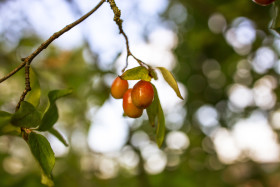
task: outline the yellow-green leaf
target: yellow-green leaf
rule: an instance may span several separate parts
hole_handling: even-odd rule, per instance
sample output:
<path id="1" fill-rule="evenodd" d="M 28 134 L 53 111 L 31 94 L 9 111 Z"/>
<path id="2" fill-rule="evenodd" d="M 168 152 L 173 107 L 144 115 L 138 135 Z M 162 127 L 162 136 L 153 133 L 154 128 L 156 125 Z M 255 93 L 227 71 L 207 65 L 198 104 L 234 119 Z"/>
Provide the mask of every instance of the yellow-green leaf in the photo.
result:
<path id="1" fill-rule="evenodd" d="M 41 178 L 41 183 L 47 186 L 48 187 L 54 187 L 54 183 L 52 179 L 51 175 L 47 175 L 43 172 L 42 171 Z"/>
<path id="2" fill-rule="evenodd" d="M 183 99 L 183 98 L 180 92 L 177 82 L 171 72 L 166 69 L 167 68 L 161 67 L 157 67 L 161 72 L 165 80 L 175 92 L 179 98 Z"/>
<path id="3" fill-rule="evenodd" d="M 4 126 L 10 123 L 11 118 L 12 114 L 9 113 L 4 111 L 0 111 L 0 129 L 3 125 Z"/>
<path id="4" fill-rule="evenodd" d="M 146 81 L 151 81 L 151 77 L 150 77 L 148 69 L 146 69 L 146 68 L 142 66 L 138 66 L 138 67 L 133 68 L 126 71 L 121 75 L 121 78 L 125 80 L 141 80 L 139 79 Z"/>
<path id="5" fill-rule="evenodd" d="M 3 135 L 8 135 L 21 136 L 21 128 L 19 127 L 14 126 L 9 123 L 10 124 L 7 124 L 2 127 L 0 127 L 0 136 Z"/>
<path id="6" fill-rule="evenodd" d="M 150 69 L 150 75 L 156 80 L 158 80 L 158 77 L 156 71 L 154 69 Z"/>

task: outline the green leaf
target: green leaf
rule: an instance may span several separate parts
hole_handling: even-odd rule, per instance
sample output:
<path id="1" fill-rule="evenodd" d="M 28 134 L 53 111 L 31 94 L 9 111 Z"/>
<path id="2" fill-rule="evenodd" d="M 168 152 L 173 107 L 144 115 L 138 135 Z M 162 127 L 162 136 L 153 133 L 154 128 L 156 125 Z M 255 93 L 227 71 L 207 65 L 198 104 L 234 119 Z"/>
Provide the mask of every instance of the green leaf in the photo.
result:
<path id="1" fill-rule="evenodd" d="M 159 103 L 158 103 L 159 101 L 157 91 L 155 86 L 153 84 L 154 94 L 154 99 L 151 105 L 147 108 L 146 109 L 146 110 L 148 117 L 150 123 L 153 128 L 155 126 L 155 122 L 158 112 L 158 107 Z"/>
<path id="2" fill-rule="evenodd" d="M 156 80 L 158 80 L 158 77 L 156 71 L 154 69 L 150 69 L 150 75 Z"/>
<path id="3" fill-rule="evenodd" d="M 156 118 L 157 118 L 156 137 L 156 141 L 159 148 L 160 148 L 164 140 L 165 134 L 165 119 L 161 104 L 159 99 L 157 90 L 155 86 L 153 84 L 154 94 L 154 99 L 152 103 L 146 110 L 148 115 L 149 121 L 152 126 L 154 126 L 156 122 Z"/>
<path id="4" fill-rule="evenodd" d="M 12 125 L 9 123 L 1 127 L 0 128 L 0 136 L 3 135 L 8 135 L 21 136 L 21 129 L 20 127 L 16 127 Z"/>
<path id="5" fill-rule="evenodd" d="M 0 111 L 0 129 L 3 125 L 4 126 L 10 123 L 11 118 L 12 114 L 9 113 L 4 111 Z"/>
<path id="6" fill-rule="evenodd" d="M 279 1 L 275 1 L 273 4 L 273 8 L 274 8 L 273 12 L 273 16 L 272 23 L 270 28 L 273 30 L 275 30 L 279 35 L 280 33 L 280 13 L 279 15 L 280 7 L 280 3 Z"/>
<path id="7" fill-rule="evenodd" d="M 46 131 L 52 128 L 53 126 L 57 121 L 59 116 L 58 115 L 58 111 L 55 101 L 60 98 L 68 95 L 72 93 L 72 90 L 68 89 L 66 90 L 56 90 L 50 91 L 48 95 L 49 101 L 49 106 L 46 111 L 43 117 L 40 125 L 38 129 L 40 131 Z"/>
<path id="8" fill-rule="evenodd" d="M 183 98 L 180 92 L 177 82 L 171 72 L 169 72 L 166 68 L 162 67 L 157 67 L 161 72 L 165 80 L 176 93 L 179 98 L 183 99 Z"/>
<path id="9" fill-rule="evenodd" d="M 12 124 L 11 126 L 11 122 L 12 114 L 9 113 L 4 111 L 0 111 L 0 135 L 10 135 L 21 136 L 21 128 L 13 126 Z"/>
<path id="10" fill-rule="evenodd" d="M 159 148 L 160 148 L 163 142 L 165 135 L 165 119 L 164 114 L 160 103 L 159 101 L 158 110 L 158 123 L 156 131 L 156 141 Z"/>
<path id="11" fill-rule="evenodd" d="M 54 183 L 52 179 L 51 175 L 47 175 L 43 172 L 42 171 L 41 179 L 41 183 L 49 187 L 53 187 L 54 185 Z"/>
<path id="12" fill-rule="evenodd" d="M 31 132 L 29 135 L 28 139 L 28 143 L 32 153 L 35 158 L 38 162 L 44 172 L 47 176 L 50 176 L 51 173 L 55 163 L 55 158 L 54 153 L 47 139 L 43 136 L 42 135 Z"/>
<path id="13" fill-rule="evenodd" d="M 67 89 L 63 90 L 56 90 L 50 91 L 48 95 L 50 103 L 53 103 L 58 99 L 62 97 L 64 97 L 72 93 L 73 92 L 72 89 Z"/>
<path id="14" fill-rule="evenodd" d="M 158 122 L 156 130 L 156 141 L 159 148 L 160 148 L 163 142 L 165 135 L 165 119 L 161 104 L 159 99 L 157 90 L 155 86 L 153 84 L 154 92 L 154 100 L 157 102 L 155 102 L 157 105 L 156 109 L 157 111 Z"/>
<path id="15" fill-rule="evenodd" d="M 59 140 L 60 140 L 67 148 L 68 144 L 64 138 L 60 133 L 60 131 L 59 133 L 56 129 L 52 128 L 48 130 L 48 131 L 52 134 Z"/>
<path id="16" fill-rule="evenodd" d="M 48 109 L 44 115 L 42 119 L 41 125 L 39 126 L 38 130 L 41 131 L 46 131 L 53 127 L 53 126 L 57 121 L 59 117 L 58 115 L 58 111 L 57 107 L 55 103 L 54 103 L 50 104 L 50 105 Z"/>
<path id="17" fill-rule="evenodd" d="M 146 68 L 142 66 L 138 66 L 138 67 L 133 68 L 126 71 L 121 75 L 121 78 L 125 80 L 141 80 L 139 79 L 146 81 L 151 81 L 151 77 L 150 77 L 148 69 L 146 69 Z"/>
<path id="18" fill-rule="evenodd" d="M 29 93 L 26 98 L 26 102 L 27 101 L 32 104 L 33 104 L 33 106 L 37 107 L 39 105 L 40 101 L 41 91 L 39 82 L 35 73 L 33 69 L 31 67 L 30 69 L 30 81 L 31 85 L 30 85 L 32 89 Z"/>
<path id="19" fill-rule="evenodd" d="M 13 114 L 11 120 L 12 125 L 20 127 L 30 128 L 32 127 L 36 127 L 40 124 L 41 118 L 40 112 L 31 104 L 25 101 L 22 101 L 21 105 L 18 111 Z"/>

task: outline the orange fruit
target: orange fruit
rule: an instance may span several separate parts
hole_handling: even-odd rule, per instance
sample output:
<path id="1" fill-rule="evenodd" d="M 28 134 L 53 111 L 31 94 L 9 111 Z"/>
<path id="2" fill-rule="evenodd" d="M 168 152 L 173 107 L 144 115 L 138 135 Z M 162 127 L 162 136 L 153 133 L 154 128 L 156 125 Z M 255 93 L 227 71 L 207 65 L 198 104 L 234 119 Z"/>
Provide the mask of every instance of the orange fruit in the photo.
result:
<path id="1" fill-rule="evenodd" d="M 132 89 L 128 89 L 125 93 L 123 97 L 123 109 L 125 114 L 129 117 L 133 118 L 137 118 L 141 116 L 143 112 L 143 109 L 138 108 L 133 104 L 131 96 Z"/>
<path id="2" fill-rule="evenodd" d="M 119 99 L 123 98 L 124 93 L 128 90 L 128 81 L 126 80 L 124 80 L 119 77 L 117 77 L 112 84 L 111 89 L 111 94 L 115 99 Z"/>
<path id="3" fill-rule="evenodd" d="M 137 107 L 142 109 L 146 108 L 152 103 L 154 96 L 154 92 L 153 87 L 151 83 L 147 81 L 140 80 L 140 81 L 135 84 L 132 90 L 132 91 L 131 95 L 133 104 Z"/>

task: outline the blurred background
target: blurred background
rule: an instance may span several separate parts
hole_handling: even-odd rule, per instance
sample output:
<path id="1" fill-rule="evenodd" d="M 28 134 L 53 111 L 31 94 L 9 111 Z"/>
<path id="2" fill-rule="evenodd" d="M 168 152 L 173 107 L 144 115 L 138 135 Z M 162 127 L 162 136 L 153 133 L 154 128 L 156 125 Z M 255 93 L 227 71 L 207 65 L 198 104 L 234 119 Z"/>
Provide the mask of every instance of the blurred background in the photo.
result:
<path id="1" fill-rule="evenodd" d="M 280 47 L 280 37 L 269 29 L 272 17 L 273 6 L 262 7 L 255 4 L 250 0 L 132 0 L 115 0 L 122 12 L 123 28 L 128 36 L 132 53 L 138 58 L 154 67 L 162 66 L 172 71 L 178 81 L 184 100 L 180 100 L 159 74 L 159 81 L 152 81 L 156 85 L 165 115 L 167 132 L 163 146 L 160 150 L 155 143 L 155 129 L 149 125 L 147 115 L 135 120 L 123 117 L 122 101 L 113 99 L 110 95 L 110 86 L 125 65 L 126 51 L 125 42 L 113 20 L 113 14 L 108 3 L 103 4 L 92 16 L 56 40 L 33 61 L 32 66 L 37 75 L 42 92 L 40 108 L 45 108 L 47 101 L 47 92 L 56 89 L 73 88 L 74 94 L 57 101 L 60 117 L 56 127 L 70 143 L 67 148 L 50 134 L 44 134 L 49 140 L 56 156 L 56 163 L 53 173 L 56 186 L 83 187 L 99 186 L 104 187 L 133 186 L 146 187 L 152 186 L 197 187 L 280 187 L 280 157 L 279 136 L 280 124 L 279 85 L 280 63 L 279 59 Z M 100 1 L 78 0 L 0 0 L 0 77 L 4 76 L 20 63 L 20 58 L 27 56 L 55 32 L 77 19 L 95 6 Z M 40 182 L 40 170 L 23 139 L 11 136 L 0 136 L 0 187 L 33 187 L 43 186 Z M 0 84 L 0 110 L 12 113 L 24 88 L 24 70 Z M 129 69 L 138 65 L 133 59 L 129 57 Z M 130 88 L 136 82 L 130 81 Z"/>

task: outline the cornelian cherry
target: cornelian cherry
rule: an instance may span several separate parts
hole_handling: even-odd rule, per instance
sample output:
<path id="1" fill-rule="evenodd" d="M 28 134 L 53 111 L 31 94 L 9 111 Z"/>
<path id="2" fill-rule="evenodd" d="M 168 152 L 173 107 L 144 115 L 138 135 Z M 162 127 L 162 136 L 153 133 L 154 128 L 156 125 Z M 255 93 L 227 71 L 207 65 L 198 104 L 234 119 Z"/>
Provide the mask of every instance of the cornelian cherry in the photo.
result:
<path id="1" fill-rule="evenodd" d="M 133 118 L 137 118 L 141 116 L 143 112 L 143 109 L 138 108 L 133 104 L 131 96 L 132 89 L 128 89 L 125 93 L 123 97 L 123 109 L 125 114 L 129 117 Z"/>
<path id="2" fill-rule="evenodd" d="M 274 2 L 276 0 L 253 0 L 254 2 L 260 5 L 265 6 L 270 4 Z"/>
<path id="3" fill-rule="evenodd" d="M 124 80 L 119 77 L 117 77 L 112 84 L 111 89 L 111 95 L 116 99 L 121 99 L 126 91 L 128 90 L 128 81 L 126 80 Z"/>
<path id="4" fill-rule="evenodd" d="M 140 81 L 135 84 L 133 88 L 131 93 L 132 101 L 136 107 L 143 109 L 148 107 L 152 102 L 154 97 L 154 92 L 153 87 L 151 83 L 147 81 L 140 80 Z"/>

